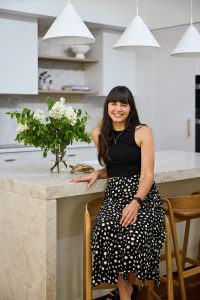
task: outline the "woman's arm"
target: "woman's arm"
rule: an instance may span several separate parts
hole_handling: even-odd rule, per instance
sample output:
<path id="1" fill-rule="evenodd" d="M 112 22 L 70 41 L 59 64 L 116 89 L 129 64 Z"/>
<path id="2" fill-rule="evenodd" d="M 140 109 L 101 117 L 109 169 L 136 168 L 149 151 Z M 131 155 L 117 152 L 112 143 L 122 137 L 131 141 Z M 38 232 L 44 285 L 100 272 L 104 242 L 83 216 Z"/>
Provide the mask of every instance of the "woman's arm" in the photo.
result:
<path id="1" fill-rule="evenodd" d="M 134 196 L 141 198 L 141 200 L 145 200 L 144 199 L 150 190 L 152 186 L 154 175 L 154 152 L 153 139 L 152 130 L 145 126 L 143 126 L 135 130 L 135 138 L 136 142 L 141 148 L 141 173 L 137 192 Z M 130 204 L 124 208 L 120 222 L 121 225 L 125 227 L 136 222 L 137 218 L 138 210 L 140 206 L 138 202 L 133 199 Z"/>
<path id="2" fill-rule="evenodd" d="M 135 196 L 139 197 L 143 200 L 151 189 L 154 177 L 154 151 L 153 136 L 152 131 L 149 127 L 145 126 L 143 126 L 136 130 L 135 137 L 136 142 L 141 148 L 141 172 L 139 184 L 137 192 Z"/>
<path id="3" fill-rule="evenodd" d="M 80 178 L 74 178 L 70 180 L 73 182 L 88 182 L 88 187 L 92 186 L 96 181 L 98 179 L 103 179 L 107 178 L 107 173 L 106 168 L 101 168 L 103 169 L 96 170 L 89 174 L 84 176 L 78 177 Z M 100 131 L 99 127 L 97 127 L 92 130 L 92 138 L 98 150 L 98 139 L 100 132 Z"/>

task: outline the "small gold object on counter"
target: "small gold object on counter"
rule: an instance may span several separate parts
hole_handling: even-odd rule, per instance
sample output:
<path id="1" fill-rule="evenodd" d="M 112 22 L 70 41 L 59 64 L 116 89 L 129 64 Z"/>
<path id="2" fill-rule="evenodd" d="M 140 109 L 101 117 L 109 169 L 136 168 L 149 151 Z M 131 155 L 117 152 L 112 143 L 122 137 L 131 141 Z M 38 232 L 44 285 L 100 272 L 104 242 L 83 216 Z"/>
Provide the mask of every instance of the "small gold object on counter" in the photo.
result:
<path id="1" fill-rule="evenodd" d="M 85 164 L 80 164 L 82 163 L 78 164 L 74 166 L 70 165 L 69 167 L 71 168 L 70 172 L 71 174 L 76 173 L 90 173 L 95 170 L 94 169 L 92 166 Z"/>

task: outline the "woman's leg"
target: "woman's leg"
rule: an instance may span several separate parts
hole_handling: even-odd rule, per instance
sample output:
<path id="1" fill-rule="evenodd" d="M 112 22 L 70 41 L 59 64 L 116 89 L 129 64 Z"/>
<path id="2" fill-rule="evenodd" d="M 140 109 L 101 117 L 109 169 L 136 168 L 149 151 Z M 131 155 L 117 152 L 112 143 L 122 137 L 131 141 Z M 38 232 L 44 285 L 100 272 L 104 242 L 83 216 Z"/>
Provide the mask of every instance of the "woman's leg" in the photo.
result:
<path id="1" fill-rule="evenodd" d="M 127 280 L 124 280 L 122 276 L 122 275 L 119 274 L 118 277 L 118 285 L 120 297 L 120 300 L 131 300 L 131 297 L 133 290 L 132 284 L 133 276 L 129 276 L 131 281 Z M 135 273 L 131 273 L 129 274 L 133 274 Z"/>
<path id="2" fill-rule="evenodd" d="M 128 280 L 131 285 L 135 284 L 136 278 L 136 277 L 135 273 L 131 272 L 128 274 Z"/>

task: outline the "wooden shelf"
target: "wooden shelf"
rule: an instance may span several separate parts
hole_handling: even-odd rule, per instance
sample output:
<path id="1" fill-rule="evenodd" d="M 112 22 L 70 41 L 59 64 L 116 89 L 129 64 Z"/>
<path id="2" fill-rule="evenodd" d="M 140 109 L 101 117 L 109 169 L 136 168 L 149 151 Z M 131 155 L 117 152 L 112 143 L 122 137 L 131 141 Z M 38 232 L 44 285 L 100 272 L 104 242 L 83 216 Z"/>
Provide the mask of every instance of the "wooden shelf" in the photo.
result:
<path id="1" fill-rule="evenodd" d="M 70 94 L 83 95 L 87 95 L 87 94 L 92 95 L 96 95 L 99 93 L 96 91 L 78 91 L 70 90 L 72 91 L 66 90 L 68 91 L 62 90 L 40 90 L 39 89 L 38 94 Z"/>
<path id="2" fill-rule="evenodd" d="M 43 61 L 56 61 L 60 62 L 59 61 L 75 63 L 83 63 L 81 64 L 90 63 L 98 63 L 98 60 L 92 59 L 79 59 L 71 57 L 59 56 L 40 55 L 38 56 L 38 60 Z"/>

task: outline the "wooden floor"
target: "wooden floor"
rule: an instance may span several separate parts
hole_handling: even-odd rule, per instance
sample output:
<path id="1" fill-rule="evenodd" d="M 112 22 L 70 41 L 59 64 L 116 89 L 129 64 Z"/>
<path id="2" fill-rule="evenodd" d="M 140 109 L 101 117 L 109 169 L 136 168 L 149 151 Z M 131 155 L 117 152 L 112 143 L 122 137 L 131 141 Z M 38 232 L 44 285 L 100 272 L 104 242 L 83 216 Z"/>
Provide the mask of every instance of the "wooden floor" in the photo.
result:
<path id="1" fill-rule="evenodd" d="M 190 300 L 200 300 L 200 274 L 193 276 L 185 280 L 186 286 L 187 299 Z M 162 282 L 158 288 L 156 286 L 156 290 L 158 294 L 161 298 L 163 300 L 168 300 L 167 295 L 166 289 L 166 285 L 163 283 Z M 146 290 L 145 288 L 141 290 L 138 296 L 137 300 L 146 300 Z M 181 300 L 181 297 L 178 288 L 174 288 L 174 300 Z"/>

